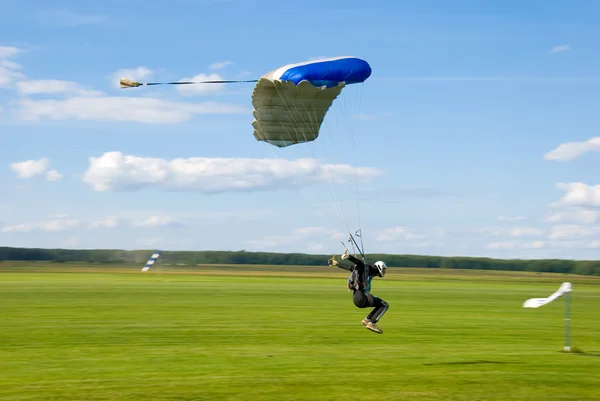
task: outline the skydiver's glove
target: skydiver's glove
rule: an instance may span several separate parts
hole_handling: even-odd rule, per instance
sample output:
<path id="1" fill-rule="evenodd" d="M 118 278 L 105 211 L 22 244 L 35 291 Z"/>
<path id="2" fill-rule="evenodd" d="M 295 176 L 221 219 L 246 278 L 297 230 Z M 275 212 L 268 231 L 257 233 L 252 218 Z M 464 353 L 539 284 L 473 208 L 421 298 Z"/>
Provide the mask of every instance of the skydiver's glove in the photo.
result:
<path id="1" fill-rule="evenodd" d="M 346 260 L 348 258 L 349 254 L 348 250 L 346 250 L 342 256 L 341 255 L 342 260 Z"/>
<path id="2" fill-rule="evenodd" d="M 335 260 L 335 255 L 330 259 L 328 261 L 328 265 L 331 266 L 337 266 L 339 261 Z"/>

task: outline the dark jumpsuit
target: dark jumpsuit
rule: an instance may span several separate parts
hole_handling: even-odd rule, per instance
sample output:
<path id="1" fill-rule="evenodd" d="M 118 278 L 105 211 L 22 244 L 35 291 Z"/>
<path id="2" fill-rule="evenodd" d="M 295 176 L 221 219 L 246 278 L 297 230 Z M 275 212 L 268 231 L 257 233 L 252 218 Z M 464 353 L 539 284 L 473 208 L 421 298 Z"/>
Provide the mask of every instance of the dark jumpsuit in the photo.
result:
<path id="1" fill-rule="evenodd" d="M 358 289 L 353 289 L 353 303 L 359 308 L 375 307 L 374 308 L 367 317 L 368 320 L 374 323 L 378 322 L 379 320 L 388 309 L 389 305 L 383 300 L 370 293 L 371 285 L 371 281 L 374 276 L 380 276 L 378 269 L 369 264 L 366 265 L 360 260 L 349 254 L 348 259 L 355 264 L 349 267 L 338 262 L 337 266 L 350 272 L 357 270 L 358 276 L 359 278 Z"/>

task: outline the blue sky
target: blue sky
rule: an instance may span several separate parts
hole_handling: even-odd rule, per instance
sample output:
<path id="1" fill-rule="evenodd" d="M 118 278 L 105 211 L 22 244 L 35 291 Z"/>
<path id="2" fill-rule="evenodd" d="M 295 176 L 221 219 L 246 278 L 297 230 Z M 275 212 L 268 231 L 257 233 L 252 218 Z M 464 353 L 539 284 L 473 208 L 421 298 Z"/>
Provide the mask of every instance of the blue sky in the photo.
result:
<path id="1" fill-rule="evenodd" d="M 202 249 L 288 251 L 328 253 L 340 252 L 347 232 L 362 228 L 367 252 L 376 252 L 528 258 L 598 258 L 600 254 L 600 141 L 598 113 L 600 4 L 593 1 L 498 2 L 464 1 L 381 1 L 369 8 L 364 1 L 311 1 L 303 3 L 174 0 L 167 2 L 124 1 L 94 2 L 11 1 L 0 14 L 0 185 L 0 244 L 8 246 L 188 250 Z M 346 87 L 330 109 L 317 142 L 280 149 L 257 141 L 252 134 L 252 83 L 217 86 L 164 86 L 119 90 L 119 76 L 145 81 L 173 81 L 193 78 L 254 79 L 280 66 L 314 58 L 354 55 L 369 61 L 374 73 L 365 83 Z M 324 169 L 333 164 L 344 184 L 328 182 Z"/>

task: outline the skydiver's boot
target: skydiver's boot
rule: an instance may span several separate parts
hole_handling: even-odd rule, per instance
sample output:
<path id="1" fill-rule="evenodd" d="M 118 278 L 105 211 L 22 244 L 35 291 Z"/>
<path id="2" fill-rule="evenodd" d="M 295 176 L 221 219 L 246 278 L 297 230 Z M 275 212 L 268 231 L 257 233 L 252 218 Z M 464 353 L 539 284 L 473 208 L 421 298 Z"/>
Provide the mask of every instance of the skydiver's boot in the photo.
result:
<path id="1" fill-rule="evenodd" d="M 369 321 L 366 325 L 366 328 L 372 331 L 377 333 L 381 334 L 384 332 L 374 323 Z"/>
<path id="2" fill-rule="evenodd" d="M 365 317 L 362 321 L 362 324 L 366 326 L 368 325 L 369 322 L 370 324 L 370 320 L 366 318 Z"/>

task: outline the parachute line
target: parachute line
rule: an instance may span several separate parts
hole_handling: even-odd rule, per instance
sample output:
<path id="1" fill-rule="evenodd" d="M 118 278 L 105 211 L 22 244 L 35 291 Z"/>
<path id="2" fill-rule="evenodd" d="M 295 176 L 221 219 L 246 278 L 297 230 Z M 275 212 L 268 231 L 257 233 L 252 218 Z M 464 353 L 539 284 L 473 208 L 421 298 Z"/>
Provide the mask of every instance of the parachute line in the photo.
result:
<path id="1" fill-rule="evenodd" d="M 349 122 L 350 141 L 346 134 L 341 142 L 353 147 L 350 156 L 353 165 L 349 171 L 353 176 L 354 186 L 351 178 L 346 182 L 344 178 L 347 172 L 328 166 L 324 166 L 317 156 L 316 148 L 327 145 L 327 142 L 317 141 L 323 124 L 327 124 L 326 116 L 334 102 L 348 85 L 364 82 L 371 74 L 371 68 L 366 61 L 353 57 L 337 57 L 293 64 L 289 64 L 266 73 L 258 79 L 252 94 L 254 136 L 258 141 L 281 148 L 302 144 L 306 145 L 314 161 L 322 166 L 318 173 L 324 180 L 331 203 L 345 225 L 351 240 L 349 241 L 356 254 L 355 245 L 362 252 L 362 236 L 360 246 L 355 242 L 342 197 L 347 187 L 350 193 L 354 192 L 358 222 L 357 236 L 362 231 L 358 174 L 356 164 L 360 158 L 357 153 L 354 132 L 355 115 L 343 115 L 340 119 Z M 358 106 L 359 102 L 348 102 L 344 95 L 343 104 L 345 111 Z M 339 142 L 328 147 L 332 151 L 338 150 Z M 294 182 L 302 193 L 300 183 L 294 178 Z M 269 152 L 274 155 L 273 150 L 267 145 Z M 352 195 L 347 199 L 351 202 Z"/>
<path id="2" fill-rule="evenodd" d="M 289 106 L 291 100 L 285 96 L 285 92 L 282 91 L 274 84 L 276 90 L 284 105 L 294 122 L 294 136 L 303 138 L 314 160 L 318 163 L 320 163 L 314 148 L 316 147 L 315 141 L 308 139 L 299 120 L 301 117 L 299 107 L 295 109 Z M 335 174 L 334 170 L 325 168 L 324 173 L 327 179 L 335 188 L 335 196 L 330 186 L 327 186 L 327 191 L 332 204 L 334 208 L 345 225 L 348 233 L 352 238 L 352 232 L 347 215 L 341 202 L 340 185 L 338 178 Z M 307 106 L 304 100 L 300 97 L 296 86 L 296 94 L 299 99 L 300 105 L 304 112 L 305 117 L 308 121 L 308 124 L 313 126 L 316 132 L 321 124 L 314 108 Z M 353 173 L 356 188 L 358 186 L 357 175 L 355 169 Z M 350 241 L 354 254 L 356 254 L 355 242 Z M 291 140 L 292 138 L 287 127 L 282 126 Z M 354 147 L 354 160 L 356 160 L 356 150 Z M 359 202 L 358 195 L 355 201 Z M 361 231 L 360 222 L 359 218 L 359 229 Z M 359 247 L 361 255 L 363 254 Z"/>
<path id="3" fill-rule="evenodd" d="M 349 224 L 340 202 L 336 202 L 329 186 L 327 186 L 328 193 L 334 207 L 337 211 L 341 218 L 345 223 L 348 230 L 350 232 Z M 284 104 L 286 108 L 290 113 L 293 117 L 295 122 L 297 122 L 297 118 L 294 114 L 294 110 L 291 109 L 288 105 L 289 101 L 286 102 L 286 100 L 284 96 L 279 89 L 275 87 Z M 307 141 L 307 146 L 309 149 L 314 160 L 319 163 L 318 159 L 313 149 L 311 141 Z M 296 136 L 301 135 L 306 139 L 306 135 L 302 129 L 301 124 L 297 123 L 296 127 L 298 127 L 297 129 Z M 336 180 L 332 178 L 329 169 L 324 169 L 325 173 L 328 175 L 330 180 L 338 190 Z M 308 110 L 308 107 L 306 107 L 303 100 L 300 100 L 301 105 L 303 106 L 305 110 Z M 306 114 L 309 116 L 309 123 L 312 116 L 311 116 L 310 112 Z M 318 125 L 318 121 L 315 117 L 315 125 Z M 339 198 L 339 189 L 338 191 L 338 200 Z M 300 113 L 297 110 L 296 113 Z"/>
<path id="4" fill-rule="evenodd" d="M 301 116 L 294 115 L 294 111 L 289 107 L 283 94 L 279 91 L 275 85 L 274 86 L 277 91 L 279 96 L 295 122 L 293 134 L 289 132 L 288 126 L 282 125 L 282 126 L 291 141 L 294 136 L 303 135 L 304 140 L 308 142 L 308 139 L 302 130 L 298 128 L 299 124 L 297 118 Z M 265 139 L 263 128 L 261 124 L 256 124 L 255 127 L 257 130 L 258 139 L 263 144 L 265 148 L 274 158 L 278 158 L 271 146 L 267 142 Z M 344 219 L 343 211 L 340 210 L 340 205 L 336 204 L 330 191 L 328 190 L 331 201 L 341 218 Z M 301 194 L 307 199 L 311 199 L 303 190 L 295 176 L 293 181 Z M 326 213 L 324 216 L 331 227 L 336 227 L 331 222 Z M 318 162 L 313 152 L 310 152 L 313 154 L 313 158 Z"/>
<path id="5" fill-rule="evenodd" d="M 296 187 L 303 197 L 315 206 L 318 205 L 312 201 L 312 198 L 308 196 L 300 185 L 297 178 L 293 177 L 292 179 Z M 261 144 L 270 155 L 275 159 L 279 158 L 275 153 L 271 145 L 261 140 Z M 330 227 L 334 228 L 335 226 L 330 219 L 327 213 L 324 213 L 323 217 L 326 219 L 327 223 Z M 331 197 L 330 193 L 330 197 L 335 208 L 337 208 L 337 206 Z M 338 212 L 341 216 L 341 213 L 338 208 Z"/>
<path id="6" fill-rule="evenodd" d="M 358 227 L 361 234 L 360 236 L 361 246 L 363 254 L 363 260 L 364 258 L 364 248 L 362 234 L 361 214 L 360 209 L 360 198 L 358 180 L 357 173 L 358 172 L 354 171 L 356 202 L 358 223 Z M 364 85 L 360 85 L 360 96 L 358 96 L 357 103 L 354 110 L 353 109 L 350 117 L 353 121 L 357 121 L 358 117 L 358 112 L 361 106 L 364 87 Z M 352 144 L 354 164 L 357 165 L 358 158 L 356 152 L 355 131 L 352 125 L 359 124 L 357 123 L 350 122 L 351 127 L 350 129 L 350 133 Z M 344 97 L 344 101 L 346 101 L 346 97 Z"/>
<path id="7" fill-rule="evenodd" d="M 242 83 L 254 83 L 259 81 L 257 80 L 220 80 L 198 81 L 189 81 L 167 82 L 155 82 L 143 83 L 124 78 L 121 78 L 119 83 L 121 89 L 143 86 L 170 85 L 183 85 L 206 84 L 219 84 Z"/>

